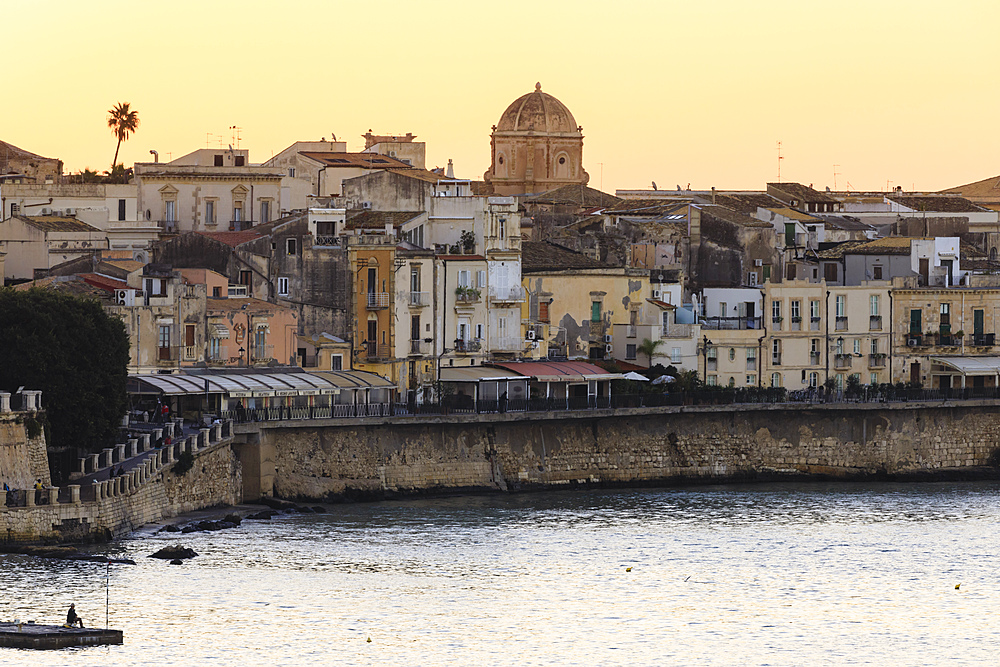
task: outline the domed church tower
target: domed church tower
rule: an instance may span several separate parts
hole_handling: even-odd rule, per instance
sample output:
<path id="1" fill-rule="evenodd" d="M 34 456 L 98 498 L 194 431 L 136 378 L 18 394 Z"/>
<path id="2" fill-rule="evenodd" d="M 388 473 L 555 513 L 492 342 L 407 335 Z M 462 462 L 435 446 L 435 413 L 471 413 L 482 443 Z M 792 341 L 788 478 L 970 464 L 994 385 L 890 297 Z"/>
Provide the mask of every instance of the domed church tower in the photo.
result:
<path id="1" fill-rule="evenodd" d="M 534 91 L 520 97 L 508 106 L 491 134 L 491 167 L 484 173 L 484 180 L 492 184 L 495 192 L 500 195 L 510 195 L 545 192 L 568 184 L 587 184 L 590 178 L 582 165 L 583 134 L 569 109 L 554 97 L 541 91 L 541 83 L 536 83 Z"/>

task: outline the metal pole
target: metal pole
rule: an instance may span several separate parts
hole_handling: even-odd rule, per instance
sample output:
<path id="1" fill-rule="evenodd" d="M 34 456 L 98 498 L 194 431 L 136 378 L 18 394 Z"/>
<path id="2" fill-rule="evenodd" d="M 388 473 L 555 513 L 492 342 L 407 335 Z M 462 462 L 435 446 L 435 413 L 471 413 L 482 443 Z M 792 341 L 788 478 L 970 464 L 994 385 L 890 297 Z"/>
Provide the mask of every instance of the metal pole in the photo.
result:
<path id="1" fill-rule="evenodd" d="M 106 574 L 106 621 L 105 630 L 109 629 L 109 591 L 110 569 L 110 559 L 105 566 L 107 567 Z"/>

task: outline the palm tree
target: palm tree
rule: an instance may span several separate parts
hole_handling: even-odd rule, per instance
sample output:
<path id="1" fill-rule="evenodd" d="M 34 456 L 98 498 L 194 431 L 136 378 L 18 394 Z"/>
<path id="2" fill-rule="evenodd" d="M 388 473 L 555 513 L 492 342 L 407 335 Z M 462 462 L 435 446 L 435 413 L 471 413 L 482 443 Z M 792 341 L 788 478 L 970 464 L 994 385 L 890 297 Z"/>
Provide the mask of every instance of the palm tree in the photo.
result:
<path id="1" fill-rule="evenodd" d="M 127 140 L 130 134 L 135 132 L 140 123 L 136 110 L 130 110 L 130 104 L 127 102 L 119 102 L 113 108 L 108 111 L 108 126 L 116 137 L 118 141 L 114 159 L 112 165 L 112 170 L 117 163 L 117 159 L 122 141 Z"/>
<path id="2" fill-rule="evenodd" d="M 665 342 L 661 339 L 655 340 L 655 341 L 645 338 L 637 348 L 637 352 L 646 356 L 648 360 L 648 366 L 652 366 L 652 359 L 660 345 L 661 345 Z"/>

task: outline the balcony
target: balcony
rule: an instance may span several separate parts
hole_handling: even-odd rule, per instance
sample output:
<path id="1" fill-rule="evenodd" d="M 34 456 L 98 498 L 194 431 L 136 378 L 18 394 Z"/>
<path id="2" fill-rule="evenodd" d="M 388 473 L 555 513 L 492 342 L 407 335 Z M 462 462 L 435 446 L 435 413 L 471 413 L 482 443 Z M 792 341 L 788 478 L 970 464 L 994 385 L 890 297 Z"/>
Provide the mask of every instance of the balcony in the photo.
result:
<path id="1" fill-rule="evenodd" d="M 884 368 L 886 364 L 886 360 L 887 356 L 885 353 L 877 353 L 873 354 L 869 354 L 869 362 L 868 364 L 870 368 Z"/>
<path id="2" fill-rule="evenodd" d="M 936 342 L 935 340 L 936 345 L 944 347 L 958 347 L 962 345 L 963 336 L 947 333 L 940 333 L 935 334 Z"/>
<path id="3" fill-rule="evenodd" d="M 476 353 L 481 351 L 481 340 L 468 340 L 456 339 L 454 342 L 454 352 L 462 354 Z"/>
<path id="4" fill-rule="evenodd" d="M 509 336 L 503 337 L 490 337 L 490 352 L 520 352 L 524 350 L 525 342 L 522 338 Z"/>
<path id="5" fill-rule="evenodd" d="M 801 331 L 802 327 L 802 322 L 801 317 L 793 316 L 790 320 L 790 331 Z"/>
<path id="6" fill-rule="evenodd" d="M 780 330 L 783 318 L 779 316 L 777 317 L 771 317 L 772 330 Z"/>
<path id="7" fill-rule="evenodd" d="M 871 315 L 869 328 L 873 331 L 878 331 L 882 330 L 882 317 L 879 315 Z"/>
<path id="8" fill-rule="evenodd" d="M 414 308 L 427 307 L 430 303 L 430 293 L 426 292 L 409 292 L 409 296 L 408 301 L 409 307 Z"/>
<path id="9" fill-rule="evenodd" d="M 600 341 L 607 329 L 603 320 L 597 321 L 589 321 L 589 333 L 591 341 Z"/>
<path id="10" fill-rule="evenodd" d="M 834 355 L 834 369 L 849 369 L 852 367 L 853 359 L 853 355 L 848 353 L 839 353 Z"/>
<path id="11" fill-rule="evenodd" d="M 782 357 L 780 353 L 772 353 L 772 357 L 771 366 L 780 366 Z"/>
<path id="12" fill-rule="evenodd" d="M 477 289 L 469 287 L 458 287 L 455 292 L 456 302 L 456 306 L 463 304 L 471 304 L 479 302 L 481 298 L 481 292 Z"/>
<path id="13" fill-rule="evenodd" d="M 909 333 L 904 336 L 906 346 L 911 348 L 916 347 L 923 347 L 930 344 L 929 340 L 925 341 L 925 337 L 919 333 Z"/>
<path id="14" fill-rule="evenodd" d="M 981 333 L 979 334 L 973 334 L 971 345 L 979 347 L 987 347 L 995 345 L 995 333 Z"/>
<path id="15" fill-rule="evenodd" d="M 637 329 L 638 329 L 637 325 L 633 325 L 629 324 L 631 325 L 626 325 L 626 338 L 637 338 Z"/>
<path id="16" fill-rule="evenodd" d="M 313 247 L 340 247 L 339 237 L 332 235 L 316 235 Z"/>
<path id="17" fill-rule="evenodd" d="M 835 319 L 835 331 L 846 331 L 848 328 L 848 320 L 847 316 L 837 316 Z"/>
<path id="18" fill-rule="evenodd" d="M 161 220 L 157 222 L 157 224 L 163 233 L 176 233 L 178 220 Z"/>
<path id="19" fill-rule="evenodd" d="M 366 341 L 362 343 L 365 360 L 371 362 L 384 361 L 394 358 L 389 345 L 379 344 L 373 341 Z"/>
<path id="20" fill-rule="evenodd" d="M 820 352 L 816 351 L 810 351 L 809 357 L 810 365 L 819 365 L 821 360 L 820 358 L 821 356 Z"/>
<path id="21" fill-rule="evenodd" d="M 746 361 L 746 371 L 757 371 L 757 362 L 756 358 L 748 358 Z"/>
<path id="22" fill-rule="evenodd" d="M 186 361 L 192 361 L 196 360 L 197 356 L 197 350 L 196 346 L 192 345 L 185 345 L 184 348 L 183 359 Z"/>
<path id="23" fill-rule="evenodd" d="M 819 331 L 820 329 L 821 317 L 810 317 L 810 331 Z"/>
<path id="24" fill-rule="evenodd" d="M 178 355 L 179 349 L 175 346 L 162 346 L 157 348 L 157 362 L 174 362 L 178 360 Z"/>
<path id="25" fill-rule="evenodd" d="M 716 357 L 710 357 L 706 359 L 706 371 L 716 371 L 718 365 Z"/>
<path id="26" fill-rule="evenodd" d="M 367 310 L 378 310 L 387 309 L 389 306 L 389 294 L 385 292 L 370 292 L 366 294 L 367 300 Z"/>
<path id="27" fill-rule="evenodd" d="M 524 287 L 518 286 L 503 287 L 503 286 L 496 287 L 492 286 L 489 289 L 489 303 L 517 303 L 525 301 L 525 294 Z"/>
<path id="28" fill-rule="evenodd" d="M 229 360 L 228 347 L 220 346 L 214 353 L 210 347 L 206 357 L 207 363 L 211 365 L 219 365 L 226 364 Z"/>
<path id="29" fill-rule="evenodd" d="M 411 355 L 427 355 L 431 354 L 431 350 L 432 342 L 419 339 L 415 340 L 410 340 L 409 353 Z"/>
<path id="30" fill-rule="evenodd" d="M 270 344 L 259 344 L 251 346 L 251 363 L 265 363 L 270 361 L 273 359 L 274 345 Z"/>
<path id="31" fill-rule="evenodd" d="M 702 329 L 715 330 L 730 330 L 761 329 L 761 319 L 756 317 L 708 317 L 703 319 L 702 324 Z"/>
<path id="32" fill-rule="evenodd" d="M 672 324 L 661 328 L 661 338 L 691 338 L 691 324 Z"/>

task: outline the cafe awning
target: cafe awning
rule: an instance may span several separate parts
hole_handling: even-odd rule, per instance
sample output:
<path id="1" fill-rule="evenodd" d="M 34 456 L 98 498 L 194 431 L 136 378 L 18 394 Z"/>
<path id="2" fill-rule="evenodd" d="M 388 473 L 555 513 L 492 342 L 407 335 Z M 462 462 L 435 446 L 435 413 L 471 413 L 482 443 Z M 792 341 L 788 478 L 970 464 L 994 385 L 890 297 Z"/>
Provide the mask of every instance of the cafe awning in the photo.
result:
<path id="1" fill-rule="evenodd" d="M 983 376 L 1000 375 L 1000 357 L 996 356 L 932 356 L 929 360 L 933 363 L 939 364 L 955 371 L 964 376 Z"/>
<path id="2" fill-rule="evenodd" d="M 618 379 L 622 379 L 623 375 L 619 373 L 611 373 L 595 365 L 584 362 L 572 361 L 531 361 L 527 362 L 491 362 L 490 366 L 507 370 L 515 374 L 528 377 L 539 382 L 579 383 L 591 381 L 606 381 Z"/>

